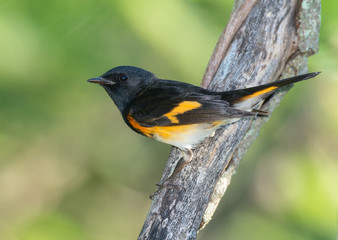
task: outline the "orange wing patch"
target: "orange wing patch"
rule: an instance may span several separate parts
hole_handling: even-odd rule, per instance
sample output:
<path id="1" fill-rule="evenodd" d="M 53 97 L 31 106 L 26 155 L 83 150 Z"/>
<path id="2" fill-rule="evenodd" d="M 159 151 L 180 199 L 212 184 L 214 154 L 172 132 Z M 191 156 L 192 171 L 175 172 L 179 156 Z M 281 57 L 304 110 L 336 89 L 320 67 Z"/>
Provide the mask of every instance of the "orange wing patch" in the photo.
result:
<path id="1" fill-rule="evenodd" d="M 132 125 L 132 127 L 136 129 L 143 134 L 149 137 L 153 137 L 154 133 L 159 134 L 157 133 L 161 132 L 168 137 L 168 133 L 179 129 L 180 128 L 184 129 L 184 126 L 166 126 L 158 127 L 160 126 L 150 127 L 145 127 L 140 125 L 131 115 L 131 113 L 129 113 L 127 117 L 128 122 Z M 202 104 L 198 102 L 194 101 L 182 101 L 178 106 L 174 108 L 169 112 L 163 115 L 166 116 L 171 122 L 172 123 L 179 123 L 179 121 L 177 117 L 176 116 L 200 107 Z"/>
<path id="2" fill-rule="evenodd" d="M 189 131 L 193 130 L 196 126 L 196 124 L 184 125 L 167 126 L 163 126 L 145 127 L 141 125 L 132 117 L 130 112 L 127 117 L 128 122 L 130 123 L 133 128 L 137 130 L 144 135 L 151 138 L 158 138 L 162 140 L 169 141 L 176 138 L 182 134 Z M 178 115 L 192 110 L 201 107 L 202 105 L 201 103 L 194 101 L 182 101 L 178 106 L 174 108 L 169 112 L 164 115 L 173 123 L 179 123 L 177 116 Z"/>
<path id="3" fill-rule="evenodd" d="M 179 123 L 179 121 L 177 117 L 176 116 L 180 114 L 182 114 L 188 111 L 201 107 L 202 104 L 198 102 L 194 101 L 182 101 L 178 106 L 174 108 L 169 112 L 163 115 L 165 116 L 173 123 Z"/>
<path id="4" fill-rule="evenodd" d="M 253 93 L 249 95 L 243 97 L 237 100 L 236 102 L 244 101 L 257 96 L 261 95 L 265 93 L 267 93 L 274 90 L 278 88 L 279 87 L 273 86 L 268 88 L 267 88 Z"/>

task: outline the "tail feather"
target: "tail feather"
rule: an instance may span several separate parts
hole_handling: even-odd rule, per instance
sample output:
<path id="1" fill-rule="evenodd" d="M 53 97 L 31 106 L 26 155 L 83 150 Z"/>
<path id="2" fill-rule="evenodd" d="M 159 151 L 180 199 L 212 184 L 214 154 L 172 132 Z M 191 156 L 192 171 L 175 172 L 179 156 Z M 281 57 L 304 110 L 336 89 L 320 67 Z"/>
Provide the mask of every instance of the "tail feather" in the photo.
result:
<path id="1" fill-rule="evenodd" d="M 246 110 L 251 108 L 263 99 L 264 99 L 270 95 L 275 92 L 275 90 L 281 87 L 297 82 L 309 79 L 316 76 L 321 72 L 315 72 L 288 78 L 280 80 L 266 84 L 254 87 L 225 92 L 224 92 L 221 99 L 228 101 L 230 105 L 240 109 L 246 109 Z"/>

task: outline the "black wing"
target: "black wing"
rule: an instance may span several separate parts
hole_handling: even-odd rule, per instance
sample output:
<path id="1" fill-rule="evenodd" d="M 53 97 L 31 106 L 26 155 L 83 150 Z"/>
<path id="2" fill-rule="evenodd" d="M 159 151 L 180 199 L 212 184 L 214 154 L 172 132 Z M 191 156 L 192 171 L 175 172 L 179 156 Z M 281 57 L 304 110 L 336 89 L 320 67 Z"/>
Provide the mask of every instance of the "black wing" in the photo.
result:
<path id="1" fill-rule="evenodd" d="M 256 115 L 256 113 L 244 111 L 233 108 L 230 107 L 228 102 L 221 99 L 221 94 L 216 94 L 205 89 L 196 86 L 172 81 L 160 80 L 158 83 L 151 87 L 140 93 L 135 101 L 130 105 L 129 112 L 130 116 L 141 125 L 145 127 L 160 126 L 182 125 L 202 123 L 209 123 L 230 118 L 237 118 Z"/>

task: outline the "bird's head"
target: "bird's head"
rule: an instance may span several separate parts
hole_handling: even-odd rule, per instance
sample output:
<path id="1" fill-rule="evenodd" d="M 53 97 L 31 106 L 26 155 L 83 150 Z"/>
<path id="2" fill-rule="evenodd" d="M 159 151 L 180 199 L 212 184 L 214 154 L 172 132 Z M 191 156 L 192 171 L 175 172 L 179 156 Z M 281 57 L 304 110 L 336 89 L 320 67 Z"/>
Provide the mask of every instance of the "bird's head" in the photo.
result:
<path id="1" fill-rule="evenodd" d="M 88 82 L 100 84 L 107 92 L 122 113 L 136 97 L 139 93 L 152 83 L 157 80 L 154 74 L 140 68 L 129 66 L 120 66 L 112 69 L 108 71 L 99 77 L 89 79 Z"/>

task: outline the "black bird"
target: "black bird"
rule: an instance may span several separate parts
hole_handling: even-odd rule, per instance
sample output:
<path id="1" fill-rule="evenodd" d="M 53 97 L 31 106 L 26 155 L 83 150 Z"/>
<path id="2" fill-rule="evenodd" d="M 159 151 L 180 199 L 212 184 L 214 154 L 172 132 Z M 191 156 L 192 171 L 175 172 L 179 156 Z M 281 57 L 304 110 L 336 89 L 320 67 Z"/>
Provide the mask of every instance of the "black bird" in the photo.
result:
<path id="1" fill-rule="evenodd" d="M 188 163 L 192 158 L 192 149 L 205 139 L 213 134 L 215 130 L 226 124 L 232 123 L 244 117 L 263 116 L 268 116 L 268 113 L 257 109 L 258 104 L 276 91 L 280 87 L 315 77 L 319 72 L 310 73 L 277 81 L 259 86 L 236 90 L 223 92 L 215 92 L 200 87 L 185 83 L 176 81 L 159 79 L 152 73 L 137 67 L 127 66 L 119 66 L 108 71 L 99 77 L 90 79 L 89 78 L 88 82 L 100 84 L 106 91 L 112 99 L 120 111 L 125 122 L 131 129 L 140 134 L 177 147 L 182 150 L 183 156 L 176 167 L 170 178 L 180 171 L 184 165 Z"/>

